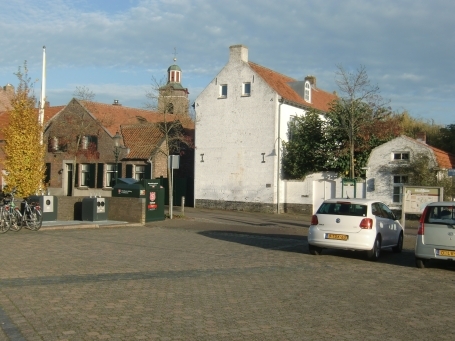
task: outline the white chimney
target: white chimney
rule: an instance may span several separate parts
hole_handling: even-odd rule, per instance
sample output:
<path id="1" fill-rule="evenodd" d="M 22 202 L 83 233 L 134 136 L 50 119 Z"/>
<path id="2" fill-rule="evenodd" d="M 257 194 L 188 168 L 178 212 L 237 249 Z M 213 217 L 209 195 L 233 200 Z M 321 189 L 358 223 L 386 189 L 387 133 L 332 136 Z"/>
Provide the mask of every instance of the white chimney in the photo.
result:
<path id="1" fill-rule="evenodd" d="M 232 45 L 234 46 L 230 46 L 230 55 L 229 60 L 232 61 L 242 61 L 247 63 L 248 61 L 248 49 L 246 46 L 242 45 Z"/>

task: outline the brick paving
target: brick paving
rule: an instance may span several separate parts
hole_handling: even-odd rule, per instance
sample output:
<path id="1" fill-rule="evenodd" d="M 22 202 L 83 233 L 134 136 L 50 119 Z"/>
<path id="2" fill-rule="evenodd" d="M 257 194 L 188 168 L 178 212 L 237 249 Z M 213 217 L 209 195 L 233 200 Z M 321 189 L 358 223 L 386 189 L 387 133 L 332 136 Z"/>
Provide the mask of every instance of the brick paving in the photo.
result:
<path id="1" fill-rule="evenodd" d="M 150 223 L 145 226 L 124 226 L 84 229 L 43 229 L 38 232 L 24 231 L 0 235 L 0 246 L 3 262 L 0 272 L 0 340 L 262 340 L 453 340 L 455 336 L 452 313 L 455 298 L 454 281 L 455 264 L 435 263 L 428 269 L 415 269 L 413 255 L 414 235 L 406 235 L 404 252 L 398 255 L 385 250 L 379 262 L 368 262 L 363 254 L 344 251 L 325 251 L 322 256 L 309 256 L 306 240 L 307 224 L 298 217 L 236 213 L 193 212 L 183 218 Z"/>

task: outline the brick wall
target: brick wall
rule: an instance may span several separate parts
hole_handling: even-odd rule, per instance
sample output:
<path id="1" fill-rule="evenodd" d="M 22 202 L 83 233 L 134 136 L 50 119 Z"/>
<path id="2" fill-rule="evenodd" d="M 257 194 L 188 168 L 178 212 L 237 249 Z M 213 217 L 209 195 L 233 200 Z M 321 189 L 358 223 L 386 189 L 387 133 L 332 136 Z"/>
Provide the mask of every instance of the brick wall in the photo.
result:
<path id="1" fill-rule="evenodd" d="M 133 223 L 145 223 L 145 198 L 131 198 L 111 197 L 107 197 L 106 200 L 108 220 L 121 221 L 125 221 Z M 78 197 L 58 196 L 57 199 L 57 220 L 59 221 L 82 220 L 82 197 Z"/>

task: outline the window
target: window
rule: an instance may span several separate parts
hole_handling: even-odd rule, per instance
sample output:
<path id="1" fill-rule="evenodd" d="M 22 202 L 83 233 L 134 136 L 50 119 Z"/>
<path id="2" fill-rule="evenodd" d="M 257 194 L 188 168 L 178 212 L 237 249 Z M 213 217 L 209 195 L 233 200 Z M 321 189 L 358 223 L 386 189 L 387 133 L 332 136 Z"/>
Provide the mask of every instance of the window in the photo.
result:
<path id="1" fill-rule="evenodd" d="M 309 81 L 306 81 L 304 85 L 305 86 L 304 95 L 304 99 L 305 101 L 310 103 L 311 101 L 311 85 Z"/>
<path id="2" fill-rule="evenodd" d="M 222 84 L 224 85 L 220 85 L 220 92 L 219 97 L 222 98 L 227 98 L 227 92 L 228 88 L 226 84 Z"/>
<path id="3" fill-rule="evenodd" d="M 172 113 L 170 114 L 174 113 L 174 107 L 173 103 L 168 103 L 166 106 L 166 113 Z"/>
<path id="4" fill-rule="evenodd" d="M 65 152 L 67 148 L 66 143 L 65 143 L 63 138 L 55 136 L 51 137 L 49 137 L 48 142 L 48 152 Z"/>
<path id="5" fill-rule="evenodd" d="M 115 174 L 116 168 L 115 164 L 107 164 L 106 167 L 106 187 L 113 187 L 115 184 Z"/>
<path id="6" fill-rule="evenodd" d="M 394 177 L 393 175 L 393 202 L 396 203 L 400 203 L 402 202 L 403 188 L 403 184 L 407 184 L 408 182 L 408 176 L 399 175 L 395 175 Z"/>
<path id="7" fill-rule="evenodd" d="M 80 167 L 80 186 L 83 187 L 89 187 L 90 175 L 90 171 L 89 164 L 81 164 Z"/>
<path id="8" fill-rule="evenodd" d="M 86 135 L 81 138 L 81 143 L 80 141 L 81 149 L 83 150 L 87 150 L 89 149 L 95 151 L 97 150 L 97 137 L 95 136 Z"/>
<path id="9" fill-rule="evenodd" d="M 143 165 L 135 165 L 134 178 L 137 180 L 141 180 L 145 178 L 145 166 Z"/>
<path id="10" fill-rule="evenodd" d="M 251 94 L 251 83 L 249 82 L 245 82 L 247 83 L 243 83 L 242 88 L 242 96 L 250 96 Z"/>
<path id="11" fill-rule="evenodd" d="M 398 152 L 393 154 L 393 160 L 398 160 L 409 161 L 409 152 Z"/>

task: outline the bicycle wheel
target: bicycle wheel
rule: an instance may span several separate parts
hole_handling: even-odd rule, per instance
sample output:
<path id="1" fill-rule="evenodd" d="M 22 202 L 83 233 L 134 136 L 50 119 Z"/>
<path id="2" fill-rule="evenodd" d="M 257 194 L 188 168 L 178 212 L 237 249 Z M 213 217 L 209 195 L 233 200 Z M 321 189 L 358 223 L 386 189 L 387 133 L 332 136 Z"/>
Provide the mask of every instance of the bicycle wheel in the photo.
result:
<path id="1" fill-rule="evenodd" d="M 42 224 L 42 215 L 41 211 L 38 207 L 32 206 L 26 206 L 24 213 L 24 218 L 26 225 L 30 230 L 37 231 L 41 228 Z"/>
<path id="2" fill-rule="evenodd" d="M 10 228 L 10 218 L 8 212 L 7 213 L 3 207 L 1 207 L 0 212 L 0 233 L 6 233 Z"/>
<path id="3" fill-rule="evenodd" d="M 15 208 L 12 212 L 8 213 L 10 214 L 10 222 L 11 220 L 10 230 L 17 232 L 21 230 L 22 228 L 22 215 L 19 210 L 20 209 Z"/>

